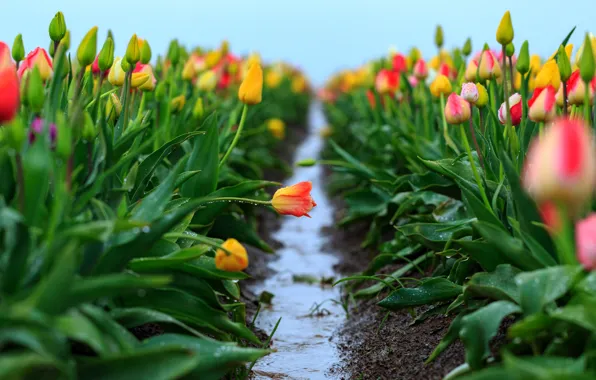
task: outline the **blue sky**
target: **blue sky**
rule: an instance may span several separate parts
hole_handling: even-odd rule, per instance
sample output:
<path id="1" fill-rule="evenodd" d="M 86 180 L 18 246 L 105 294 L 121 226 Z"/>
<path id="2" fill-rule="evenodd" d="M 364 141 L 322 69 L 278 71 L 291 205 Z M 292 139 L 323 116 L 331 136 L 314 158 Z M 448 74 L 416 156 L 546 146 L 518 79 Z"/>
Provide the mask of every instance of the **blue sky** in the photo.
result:
<path id="1" fill-rule="evenodd" d="M 282 59 L 293 63 L 304 69 L 314 83 L 320 84 L 337 69 L 353 67 L 386 53 L 392 44 L 402 51 L 407 51 L 413 45 L 420 47 L 427 58 L 435 52 L 433 41 L 435 24 L 444 25 L 446 47 L 461 46 L 468 36 L 473 37 L 474 49 L 480 48 L 484 42 L 494 43 L 496 28 L 505 9 L 511 10 L 515 31 L 515 43 L 518 48 L 525 39 L 529 40 L 531 52 L 549 56 L 573 26 L 578 26 L 572 41 L 577 45 L 593 24 L 590 20 L 596 11 L 596 1 L 580 0 L 566 0 L 564 8 L 559 0 L 503 0 L 499 1 L 473 0 L 412 0 L 408 1 L 390 0 L 194 0 L 137 1 L 117 0 L 86 1 L 82 0 L 0 0 L 2 19 L 0 23 L 0 40 L 11 44 L 17 33 L 22 33 L 27 51 L 37 46 L 47 47 L 49 43 L 47 31 L 49 22 L 57 10 L 63 11 L 75 48 L 88 28 L 96 25 L 100 28 L 101 44 L 109 27 L 115 35 L 117 53 L 122 53 L 130 36 L 135 33 L 149 41 L 155 53 L 165 51 L 171 38 L 177 38 L 187 46 L 217 46 L 222 38 L 227 38 L 235 52 L 242 54 L 257 50 L 266 61 Z"/>

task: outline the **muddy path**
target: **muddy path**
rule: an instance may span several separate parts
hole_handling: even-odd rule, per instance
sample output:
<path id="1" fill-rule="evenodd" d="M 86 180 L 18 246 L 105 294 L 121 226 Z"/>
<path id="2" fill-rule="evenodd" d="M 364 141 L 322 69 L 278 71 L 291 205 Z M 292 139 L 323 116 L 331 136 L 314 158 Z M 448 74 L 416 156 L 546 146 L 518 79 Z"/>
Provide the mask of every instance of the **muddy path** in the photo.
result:
<path id="1" fill-rule="evenodd" d="M 343 203 L 338 199 L 329 199 L 325 190 L 327 172 L 321 166 L 296 167 L 291 178 L 284 179 L 284 183 L 291 184 L 301 181 L 311 181 L 313 185 L 312 195 L 318 205 L 311 213 L 312 218 L 275 218 L 269 214 L 264 216 L 262 225 L 269 241 L 276 249 L 276 256 L 252 251 L 250 273 L 254 279 L 247 284 L 246 292 L 253 301 L 248 307 L 248 317 L 251 321 L 257 310 L 257 299 L 263 291 L 273 295 L 270 305 L 261 304 L 254 326 L 264 339 L 279 324 L 270 345 L 276 352 L 258 361 L 253 368 L 252 379 L 440 379 L 464 361 L 463 348 L 459 342 L 453 345 L 431 364 L 425 366 L 424 362 L 446 332 L 451 321 L 450 317 L 436 316 L 414 325 L 410 313 L 393 312 L 386 318 L 386 311 L 375 305 L 380 299 L 362 300 L 348 305 L 341 302 L 347 298 L 341 288 L 328 285 L 334 280 L 364 270 L 375 252 L 359 248 L 369 226 L 360 223 L 343 230 L 335 226 L 343 213 Z M 319 105 L 314 103 L 310 108 L 308 130 L 297 133 L 302 142 L 297 146 L 293 161 L 317 157 L 324 144 L 319 132 L 325 121 Z M 293 150 L 289 149 L 282 154 L 291 154 Z"/>

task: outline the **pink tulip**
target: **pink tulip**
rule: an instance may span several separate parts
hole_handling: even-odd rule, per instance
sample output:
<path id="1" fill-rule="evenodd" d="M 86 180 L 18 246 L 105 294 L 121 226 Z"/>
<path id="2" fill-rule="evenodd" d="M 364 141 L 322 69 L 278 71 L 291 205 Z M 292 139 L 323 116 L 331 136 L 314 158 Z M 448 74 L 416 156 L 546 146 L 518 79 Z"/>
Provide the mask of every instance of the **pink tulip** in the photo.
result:
<path id="1" fill-rule="evenodd" d="M 475 104 L 479 97 L 478 89 L 474 83 L 468 82 L 469 83 L 464 83 L 462 86 L 461 94 L 460 96 L 465 100 L 473 104 Z"/>
<path id="2" fill-rule="evenodd" d="M 575 232 L 577 257 L 579 261 L 586 269 L 591 270 L 596 269 L 596 213 L 593 213 L 586 218 L 580 221 L 576 225 Z"/>
<path id="3" fill-rule="evenodd" d="M 37 135 L 41 134 L 43 131 L 45 121 L 40 118 L 36 118 L 32 123 L 30 128 L 29 135 L 29 144 L 33 144 L 36 139 Z M 53 147 L 55 144 L 57 132 L 57 126 L 53 123 L 49 123 L 49 129 L 50 141 Z"/>
<path id="4" fill-rule="evenodd" d="M 15 65 L 14 64 L 11 58 L 10 49 L 8 45 L 1 41 L 0 42 L 0 69 L 2 69 L 8 67 L 12 67 Z"/>
<path id="5" fill-rule="evenodd" d="M 543 88 L 539 88 L 534 91 L 532 98 L 528 101 L 529 111 L 528 115 L 531 120 L 537 122 L 543 122 L 552 120 L 556 115 L 556 91 L 554 87 L 550 85 Z"/>
<path id="6" fill-rule="evenodd" d="M 470 119 L 471 114 L 470 103 L 455 93 L 453 93 L 448 97 L 444 111 L 445 116 L 446 120 L 449 124 L 459 124 Z"/>
<path id="7" fill-rule="evenodd" d="M 38 47 L 27 55 L 27 56 L 21 64 L 18 71 L 19 78 L 22 78 L 25 73 L 35 67 L 39 69 L 41 76 L 42 80 L 45 81 L 51 77 L 53 73 L 53 68 L 52 61 L 49 56 L 45 49 Z"/>
<path id="8" fill-rule="evenodd" d="M 413 73 L 416 78 L 420 80 L 425 80 L 428 76 L 428 68 L 425 61 L 421 57 L 415 64 L 413 68 Z"/>

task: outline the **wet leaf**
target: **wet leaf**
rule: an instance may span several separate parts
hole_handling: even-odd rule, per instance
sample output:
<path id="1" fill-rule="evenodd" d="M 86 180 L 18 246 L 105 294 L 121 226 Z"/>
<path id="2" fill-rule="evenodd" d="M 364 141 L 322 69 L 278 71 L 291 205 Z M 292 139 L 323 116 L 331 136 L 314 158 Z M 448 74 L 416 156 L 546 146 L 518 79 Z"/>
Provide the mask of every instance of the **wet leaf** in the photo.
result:
<path id="1" fill-rule="evenodd" d="M 384 299 L 377 304 L 380 306 L 392 310 L 397 310 L 409 307 L 423 305 L 451 299 L 456 297 L 462 292 L 463 287 L 453 283 L 444 278 L 433 278 L 423 282 L 421 285 L 415 288 L 403 288 L 396 290 L 391 293 Z"/>
<path id="2" fill-rule="evenodd" d="M 464 294 L 467 298 L 474 297 L 486 297 L 497 300 L 507 300 L 515 302 L 519 302 L 519 292 L 518 287 L 515 281 L 515 277 L 521 272 L 518 269 L 507 264 L 498 266 L 494 272 L 487 273 L 483 272 L 474 275 L 465 286 Z"/>

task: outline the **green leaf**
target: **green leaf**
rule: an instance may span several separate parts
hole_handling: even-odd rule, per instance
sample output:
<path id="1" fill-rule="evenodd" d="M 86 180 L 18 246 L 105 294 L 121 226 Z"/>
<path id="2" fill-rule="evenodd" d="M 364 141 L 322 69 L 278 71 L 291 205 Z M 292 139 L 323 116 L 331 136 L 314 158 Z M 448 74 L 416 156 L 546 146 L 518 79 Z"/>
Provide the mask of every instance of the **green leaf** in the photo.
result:
<path id="1" fill-rule="evenodd" d="M 29 226 L 39 226 L 46 212 L 45 202 L 49 190 L 50 178 L 50 174 L 53 160 L 50 154 L 50 151 L 44 138 L 38 137 L 35 142 L 26 153 L 23 158 L 23 168 L 25 185 L 24 189 L 25 197 L 25 210 L 24 214 Z"/>
<path id="2" fill-rule="evenodd" d="M 521 357 L 512 354 L 506 351 L 503 355 L 503 362 L 506 368 L 516 371 L 523 379 L 576 379 L 575 375 L 582 375 L 585 371 L 585 357 L 576 358 L 549 356 Z"/>
<path id="3" fill-rule="evenodd" d="M 54 322 L 56 329 L 69 338 L 84 343 L 90 347 L 100 356 L 108 354 L 109 350 L 104 341 L 101 331 L 83 314 L 77 310 L 72 309 L 67 313 L 57 317 Z"/>
<path id="4" fill-rule="evenodd" d="M 273 249 L 264 241 L 259 237 L 253 225 L 242 219 L 231 214 L 226 214 L 217 217 L 213 226 L 209 233 L 209 236 L 222 239 L 234 238 L 243 243 L 245 243 L 260 249 L 265 252 L 272 253 Z"/>
<path id="5" fill-rule="evenodd" d="M 498 266 L 494 272 L 484 273 L 485 272 L 474 274 L 465 287 L 464 294 L 467 298 L 474 297 L 487 297 L 496 300 L 507 300 L 519 303 L 519 293 L 515 278 L 520 272 L 518 269 L 508 264 Z"/>
<path id="6" fill-rule="evenodd" d="M 149 323 L 166 323 L 175 325 L 187 331 L 193 335 L 200 337 L 204 336 L 194 329 L 165 313 L 150 309 L 137 307 L 138 308 L 118 308 L 110 311 L 110 316 L 120 324 L 128 328 L 134 328 Z"/>
<path id="7" fill-rule="evenodd" d="M 528 316 L 540 312 L 549 304 L 564 295 L 570 288 L 578 275 L 583 270 L 578 266 L 559 266 L 518 274 L 515 279 L 518 286 L 520 298 L 519 303 L 525 316 Z"/>
<path id="8" fill-rule="evenodd" d="M 466 361 L 472 369 L 476 370 L 482 368 L 484 360 L 490 356 L 489 342 L 495 336 L 502 321 L 505 317 L 511 314 L 520 312 L 520 308 L 516 305 L 508 301 L 496 301 L 472 313 L 465 316 L 462 320 L 462 326 L 460 332 L 460 338 L 464 344 L 466 352 Z"/>
<path id="9" fill-rule="evenodd" d="M 28 310 L 25 315 L 17 312 L 13 312 L 14 316 L 10 315 L 2 315 L 0 318 L 0 345 L 5 346 L 11 344 L 25 347 L 38 354 L 48 358 L 54 358 L 57 360 L 67 357 L 69 350 L 67 339 L 54 328 L 49 321 L 40 320 Z"/>
<path id="10" fill-rule="evenodd" d="M 465 200 L 467 205 L 468 210 L 472 212 L 476 218 L 480 221 L 482 221 L 495 226 L 505 231 L 504 227 L 500 220 L 488 209 L 486 207 L 478 197 L 465 187 L 460 185 Z"/>
<path id="11" fill-rule="evenodd" d="M 219 174 L 219 143 L 217 115 L 215 112 L 206 118 L 200 129 L 206 132 L 205 136 L 198 136 L 193 139 L 193 149 L 187 162 L 185 168 L 186 171 L 195 171 L 200 170 L 200 173 L 194 176 L 181 186 L 180 192 L 183 197 L 194 198 L 207 195 L 215 191 L 218 182 Z"/>
<path id="12" fill-rule="evenodd" d="M 484 240 L 453 240 L 453 246 L 461 248 L 463 251 L 462 253 L 466 254 L 480 265 L 485 271 L 490 272 L 494 271 L 499 265 L 508 263 L 507 258 L 492 244 Z"/>
<path id="13" fill-rule="evenodd" d="M 461 380 L 526 380 L 531 380 L 520 376 L 513 370 L 508 369 L 500 367 L 490 367 L 482 370 L 461 376 L 459 376 L 454 379 Z"/>
<path id="14" fill-rule="evenodd" d="M 472 232 L 471 223 L 473 219 L 454 222 L 436 223 L 410 223 L 396 228 L 399 232 L 403 233 L 406 237 L 415 241 L 427 247 L 436 251 L 442 251 L 446 243 L 451 240 L 470 235 Z"/>
<path id="15" fill-rule="evenodd" d="M 570 304 L 551 313 L 551 317 L 563 321 L 577 325 L 595 333 L 596 331 L 596 307 L 589 304 Z"/>
<path id="16" fill-rule="evenodd" d="M 136 137 L 146 130 L 149 125 L 140 126 L 133 129 L 129 129 L 124 135 L 119 138 L 117 142 L 113 148 L 113 152 L 112 156 L 113 160 L 117 160 L 128 151 L 131 147 Z"/>
<path id="17" fill-rule="evenodd" d="M 11 220 L 12 218 L 8 213 L 8 209 L 2 209 L 0 212 L 3 221 L 0 226 L 5 223 L 10 223 L 10 226 L 4 226 L 5 236 L 9 236 L 9 230 L 14 229 L 15 241 L 13 246 L 9 248 L 7 240 L 5 243 L 5 256 L 8 256 L 8 262 L 5 271 L 2 275 L 2 289 L 5 294 L 11 294 L 17 291 L 24 276 L 28 259 L 32 246 L 29 233 L 29 229 L 19 220 Z M 21 219 L 20 215 L 14 215 L 15 218 Z"/>
<path id="18" fill-rule="evenodd" d="M 0 379 L 15 380 L 31 378 L 30 376 L 43 373 L 48 378 L 59 378 L 60 374 L 57 369 L 60 365 L 56 361 L 49 357 L 27 352 L 4 352 L 0 357 Z"/>
<path id="19" fill-rule="evenodd" d="M 178 188 L 184 184 L 190 179 L 199 173 L 201 172 L 197 170 L 198 171 L 186 171 L 181 173 L 176 180 L 175 187 L 176 188 Z"/>
<path id="20" fill-rule="evenodd" d="M 557 320 L 545 314 L 537 313 L 522 319 L 510 326 L 508 330 L 508 338 L 518 338 L 528 342 L 533 342 L 541 335 L 548 334 L 553 331 L 553 327 L 557 322 Z"/>
<path id="21" fill-rule="evenodd" d="M 402 288 L 392 292 L 384 299 L 377 304 L 380 306 L 392 310 L 397 310 L 409 307 L 423 305 L 446 300 L 457 297 L 462 292 L 463 288 L 459 285 L 455 284 L 444 278 L 433 278 L 424 281 L 421 285 L 415 288 Z"/>
<path id="22" fill-rule="evenodd" d="M 110 350 L 113 352 L 117 352 L 121 353 L 126 352 L 132 352 L 138 345 L 138 341 L 134 335 L 121 325 L 114 321 L 107 312 L 100 308 L 89 304 L 86 304 L 79 307 L 80 311 L 92 321 L 101 331 L 104 341 L 111 346 Z"/>

